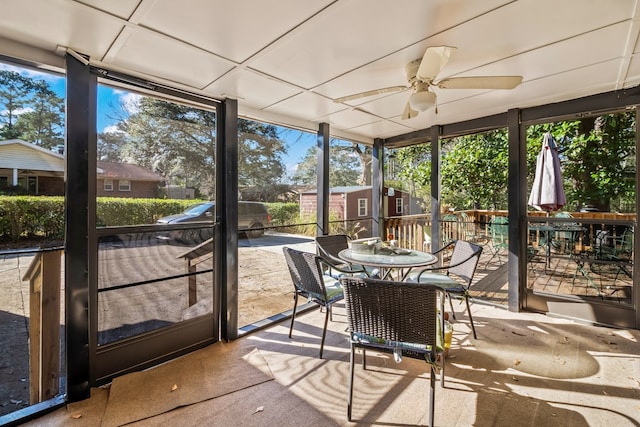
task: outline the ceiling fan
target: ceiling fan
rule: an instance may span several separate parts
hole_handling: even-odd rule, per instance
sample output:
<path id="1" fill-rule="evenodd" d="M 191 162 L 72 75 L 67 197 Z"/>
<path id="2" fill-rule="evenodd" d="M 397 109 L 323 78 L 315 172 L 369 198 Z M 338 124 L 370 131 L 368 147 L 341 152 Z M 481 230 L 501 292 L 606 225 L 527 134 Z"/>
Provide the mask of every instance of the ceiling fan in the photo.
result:
<path id="1" fill-rule="evenodd" d="M 436 94 L 433 90 L 434 86 L 440 89 L 513 89 L 522 82 L 522 76 L 490 76 L 456 77 L 443 79 L 436 82 L 435 80 L 441 70 L 447 63 L 455 47 L 443 46 L 428 47 L 422 58 L 417 59 L 404 66 L 409 86 L 394 86 L 372 90 L 338 98 L 333 101 L 337 103 L 384 93 L 402 91 L 410 89 L 413 91 L 409 97 L 401 119 L 409 119 L 417 116 L 419 111 L 424 111 L 436 104 Z"/>

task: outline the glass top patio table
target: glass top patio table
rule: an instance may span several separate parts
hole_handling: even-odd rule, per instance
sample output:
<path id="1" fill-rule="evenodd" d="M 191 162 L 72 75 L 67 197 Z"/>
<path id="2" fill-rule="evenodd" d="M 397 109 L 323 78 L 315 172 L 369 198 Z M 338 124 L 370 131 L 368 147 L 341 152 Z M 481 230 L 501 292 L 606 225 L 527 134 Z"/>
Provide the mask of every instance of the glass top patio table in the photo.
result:
<path id="1" fill-rule="evenodd" d="M 397 248 L 399 253 L 386 251 L 383 253 L 364 253 L 356 252 L 351 249 L 345 249 L 339 252 L 338 256 L 349 263 L 372 267 L 380 268 L 380 277 L 385 278 L 389 276 L 391 269 L 408 269 L 401 275 L 403 280 L 411 269 L 415 267 L 422 267 L 431 265 L 437 262 L 438 258 L 434 255 L 430 253 L 414 250 L 405 250 Z"/>

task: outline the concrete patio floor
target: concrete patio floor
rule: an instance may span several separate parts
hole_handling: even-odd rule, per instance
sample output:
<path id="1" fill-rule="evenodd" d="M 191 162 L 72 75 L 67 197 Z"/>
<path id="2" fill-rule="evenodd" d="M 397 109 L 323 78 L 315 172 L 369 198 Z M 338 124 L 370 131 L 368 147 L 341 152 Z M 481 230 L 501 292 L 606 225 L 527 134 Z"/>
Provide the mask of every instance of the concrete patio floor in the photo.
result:
<path id="1" fill-rule="evenodd" d="M 458 314 L 450 356 L 446 361 L 445 388 L 437 384 L 435 421 L 440 426 L 640 426 L 640 331 L 615 329 L 587 325 L 533 313 L 513 313 L 499 307 L 474 303 L 472 307 L 478 335 L 477 341 L 471 337 L 466 315 Z M 405 359 L 398 365 L 388 356 L 368 352 L 366 372 L 358 362 L 354 390 L 353 423 L 347 422 L 346 405 L 349 356 L 344 305 L 340 302 L 336 306 L 329 326 L 323 359 L 318 358 L 319 340 L 324 314 L 317 310 L 298 316 L 292 340 L 288 338 L 288 320 L 229 343 L 216 343 L 210 350 L 212 358 L 230 352 L 257 354 L 269 376 L 268 380 L 213 398 L 198 396 L 201 401 L 151 416 L 127 425 L 144 426 L 170 425 L 175 426 L 224 425 L 253 426 L 348 425 L 378 425 L 383 426 L 426 425 L 428 418 L 428 369 L 424 362 Z M 105 419 L 105 412 L 127 411 L 126 405 L 119 409 L 110 387 L 93 390 L 92 398 L 60 409 L 27 424 L 37 426 L 81 426 L 113 425 Z M 198 355 L 188 355 L 164 365 L 173 374 L 198 389 L 200 383 L 217 379 L 189 375 Z M 128 390 L 145 408 L 153 412 L 153 407 L 168 391 L 148 380 L 140 390 Z M 178 366 L 187 366 L 185 373 L 179 372 Z M 238 356 L 238 364 L 247 362 Z"/>

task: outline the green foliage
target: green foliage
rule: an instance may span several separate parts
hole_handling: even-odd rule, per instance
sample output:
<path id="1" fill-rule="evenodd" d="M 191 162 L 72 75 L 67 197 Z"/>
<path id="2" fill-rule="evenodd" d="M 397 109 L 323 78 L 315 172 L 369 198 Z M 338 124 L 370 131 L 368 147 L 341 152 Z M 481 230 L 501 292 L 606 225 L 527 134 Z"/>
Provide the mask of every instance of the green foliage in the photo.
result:
<path id="1" fill-rule="evenodd" d="M 298 203 L 266 203 L 268 211 L 271 216 L 272 226 L 283 226 L 297 224 L 300 218 L 300 208 Z"/>
<path id="2" fill-rule="evenodd" d="M 331 140 L 330 145 L 329 172 L 329 183 L 330 187 L 342 186 L 365 185 L 371 185 L 371 151 L 370 147 L 364 147 L 359 144 L 351 143 L 347 145 L 336 140 Z M 292 181 L 296 184 L 316 186 L 317 182 L 317 148 L 311 145 L 308 149 L 303 159 L 298 165 L 296 171 L 292 177 Z"/>
<path id="3" fill-rule="evenodd" d="M 63 196 L 55 197 L 31 196 L 0 196 L 0 241 L 7 241 L 16 242 L 21 238 L 32 238 L 39 237 L 57 240 L 62 239 L 64 235 L 64 200 Z"/>
<path id="4" fill-rule="evenodd" d="M 508 153 L 508 138 L 506 128 L 482 133 L 458 137 L 443 141 L 441 165 L 442 189 L 442 204 L 451 206 L 458 210 L 463 209 L 505 209 L 507 205 Z"/>
<path id="5" fill-rule="evenodd" d="M 64 238 L 64 196 L 49 197 L 45 196 L 0 196 L 0 241 L 7 242 L 17 242 L 21 239 L 30 239 L 37 238 L 53 240 L 60 240 Z M 194 200 L 136 199 L 130 198 L 112 198 L 105 197 L 97 199 L 97 226 L 120 226 L 144 224 L 153 224 L 160 217 L 178 213 L 200 201 Z"/>
<path id="6" fill-rule="evenodd" d="M 424 200 L 423 210 L 427 211 L 430 204 L 430 197 L 431 187 L 430 183 L 431 163 L 431 153 L 429 144 L 422 144 L 394 150 L 387 154 L 387 158 L 385 162 L 385 186 L 404 191 L 410 193 L 412 196 Z"/>
<path id="7" fill-rule="evenodd" d="M 0 241 L 7 241 L 16 242 L 20 239 L 35 238 L 45 238 L 55 240 L 64 239 L 64 197 L 60 196 L 53 197 L 39 196 L 0 196 Z M 99 197 L 97 201 L 96 211 L 97 219 L 97 226 L 122 226 L 152 224 L 161 217 L 179 213 L 191 206 L 205 200 L 194 200 Z M 300 222 L 299 207 L 298 203 L 267 203 L 267 208 L 272 219 L 272 226 L 283 226 L 292 225 L 295 229 Z M 315 225 L 313 231 L 310 235 L 315 235 Z"/>
<path id="8" fill-rule="evenodd" d="M 529 126 L 527 130 L 527 189 L 531 188 L 535 173 L 537 157 L 541 149 L 544 132 L 551 132 L 557 142 L 561 163 L 568 208 L 576 209 L 584 205 L 593 205 L 604 211 L 631 212 L 635 210 L 635 181 L 637 172 L 635 168 L 635 112 L 624 112 L 575 120 Z M 442 141 L 441 175 L 442 191 L 442 205 L 459 209 L 507 209 L 508 159 L 508 136 L 506 128 Z M 385 184 L 406 191 L 411 191 L 407 186 L 412 183 L 423 189 L 422 197 L 428 200 L 431 168 L 430 147 L 427 143 L 395 150 L 385 164 L 394 172 L 385 174 Z"/>
<path id="9" fill-rule="evenodd" d="M 21 139 L 49 149 L 64 142 L 63 134 L 64 126 L 64 100 L 56 95 L 55 93 L 44 80 L 36 80 L 13 71 L 0 70 L 0 139 Z"/>
<path id="10" fill-rule="evenodd" d="M 148 97 L 141 97 L 138 103 L 136 112 L 121 120 L 117 125 L 122 134 L 100 134 L 98 151 L 102 157 L 129 161 L 146 167 L 164 176 L 174 185 L 182 185 L 195 188 L 198 196 L 210 199 L 215 193 L 215 170 L 216 112 L 168 102 Z M 238 121 L 238 183 L 240 187 L 259 186 L 264 193 L 269 187 L 279 183 L 285 172 L 282 156 L 285 150 L 283 142 L 278 138 L 276 126 L 244 119 Z"/>
<path id="11" fill-rule="evenodd" d="M 567 206 L 572 210 L 584 205 L 596 206 L 603 211 L 635 212 L 635 178 L 636 174 L 635 163 L 635 112 L 625 112 L 615 114 L 584 118 L 579 120 L 532 126 L 527 129 L 527 144 L 528 188 L 530 188 L 533 180 L 537 155 L 541 148 L 544 133 L 548 131 L 552 133 L 557 143 L 561 161 L 565 192 L 567 197 Z"/>
<path id="12" fill-rule="evenodd" d="M 180 213 L 190 206 L 203 201 L 202 200 L 166 199 L 128 198 L 101 197 L 97 199 L 96 213 L 98 226 L 122 226 L 146 224 L 152 224 L 158 219 L 165 216 Z"/>

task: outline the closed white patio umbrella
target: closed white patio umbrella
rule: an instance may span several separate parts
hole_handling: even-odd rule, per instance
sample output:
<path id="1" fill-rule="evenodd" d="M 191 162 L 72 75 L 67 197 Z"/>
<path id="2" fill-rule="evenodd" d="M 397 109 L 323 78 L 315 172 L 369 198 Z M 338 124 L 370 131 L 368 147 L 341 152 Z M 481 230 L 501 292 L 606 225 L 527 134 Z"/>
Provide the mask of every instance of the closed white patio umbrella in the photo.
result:
<path id="1" fill-rule="evenodd" d="M 529 199 L 528 204 L 537 209 L 549 212 L 561 209 L 566 203 L 566 198 L 563 185 L 560 162 L 557 150 L 557 146 L 551 133 L 547 132 L 544 136 L 543 145 L 537 159 L 535 176 Z"/>
<path id="2" fill-rule="evenodd" d="M 562 208 L 566 203 L 566 198 L 563 185 L 560 162 L 557 150 L 557 146 L 551 133 L 547 132 L 544 136 L 543 145 L 537 159 L 534 181 L 528 203 L 530 205 L 536 209 L 546 211 L 548 217 L 550 211 L 554 211 Z M 549 226 L 548 222 L 545 230 L 546 238 L 545 244 L 546 254 L 546 269 L 550 264 L 550 241 Z"/>

